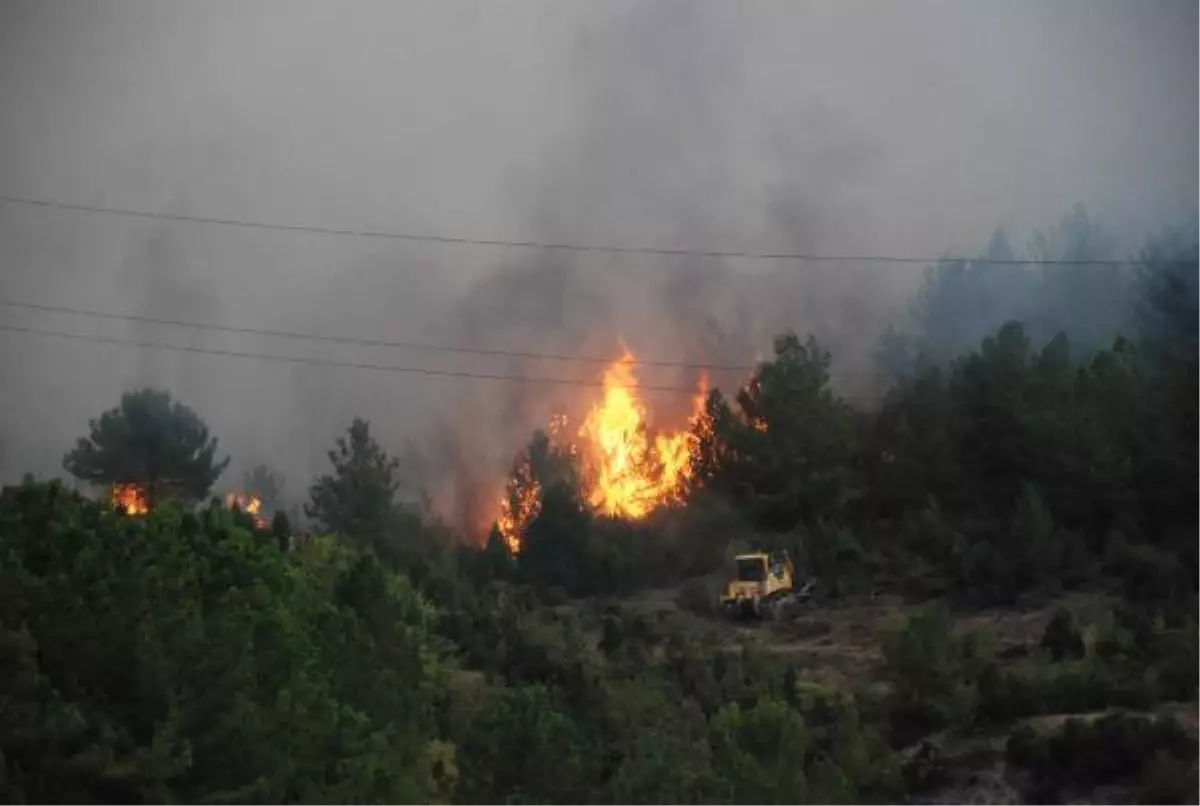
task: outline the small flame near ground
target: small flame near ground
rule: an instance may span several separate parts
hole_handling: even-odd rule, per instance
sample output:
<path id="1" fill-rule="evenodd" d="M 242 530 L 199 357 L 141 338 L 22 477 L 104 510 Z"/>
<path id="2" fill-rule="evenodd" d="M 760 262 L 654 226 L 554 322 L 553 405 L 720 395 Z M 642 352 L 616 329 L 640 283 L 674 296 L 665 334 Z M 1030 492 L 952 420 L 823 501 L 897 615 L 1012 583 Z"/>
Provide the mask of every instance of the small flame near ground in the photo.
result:
<path id="1" fill-rule="evenodd" d="M 695 446 L 691 426 L 703 411 L 708 390 L 707 376 L 702 376 L 688 421 L 680 430 L 652 432 L 647 407 L 638 392 L 634 354 L 627 350 L 623 356 L 605 369 L 602 398 L 593 404 L 576 434 L 576 441 L 565 445 L 566 450 L 580 458 L 584 499 L 594 511 L 613 517 L 638 521 L 655 509 L 678 501 L 690 475 Z M 508 481 L 496 525 L 508 548 L 515 554 L 520 551 L 520 535 L 527 524 L 539 513 L 541 491 L 526 459 Z M 566 417 L 560 414 L 551 420 L 549 434 L 560 442 L 566 430 Z"/>
<path id="2" fill-rule="evenodd" d="M 251 516 L 257 528 L 262 529 L 267 529 L 269 525 L 265 518 L 261 513 L 262 503 L 258 497 L 243 493 L 231 492 L 226 495 L 225 504 L 228 509 L 236 507 L 245 513 Z"/>
<path id="3" fill-rule="evenodd" d="M 133 483 L 113 484 L 110 491 L 110 502 L 116 507 L 123 510 L 128 516 L 142 516 L 148 514 L 150 509 L 144 486 Z"/>

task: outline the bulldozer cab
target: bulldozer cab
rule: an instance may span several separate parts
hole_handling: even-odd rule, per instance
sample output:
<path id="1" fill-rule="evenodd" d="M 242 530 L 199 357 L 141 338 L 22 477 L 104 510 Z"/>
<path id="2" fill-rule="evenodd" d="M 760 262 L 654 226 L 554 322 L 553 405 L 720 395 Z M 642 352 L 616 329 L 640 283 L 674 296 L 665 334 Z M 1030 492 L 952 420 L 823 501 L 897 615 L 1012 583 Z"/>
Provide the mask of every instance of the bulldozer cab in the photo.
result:
<path id="1" fill-rule="evenodd" d="M 735 559 L 737 581 L 745 583 L 776 583 L 794 576 L 794 565 L 786 551 L 774 551 L 770 552 L 756 552 L 737 555 Z"/>
<path id="2" fill-rule="evenodd" d="M 737 581 L 747 583 L 760 583 L 765 581 L 768 570 L 766 554 L 748 554 L 735 557 Z"/>

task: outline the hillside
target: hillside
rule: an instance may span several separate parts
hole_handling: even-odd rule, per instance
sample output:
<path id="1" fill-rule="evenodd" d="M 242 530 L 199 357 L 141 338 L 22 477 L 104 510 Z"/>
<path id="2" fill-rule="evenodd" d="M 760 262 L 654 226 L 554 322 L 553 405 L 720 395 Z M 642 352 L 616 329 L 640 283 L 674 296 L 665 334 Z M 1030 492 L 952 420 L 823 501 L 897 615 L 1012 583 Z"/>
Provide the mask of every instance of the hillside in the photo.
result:
<path id="1" fill-rule="evenodd" d="M 1195 802 L 1197 798 L 1198 556 L 1196 247 L 1168 239 L 1147 251 L 1130 283 L 1137 326 L 1105 348 L 1077 352 L 1064 332 L 1037 344 L 1020 322 L 1009 321 L 952 361 L 918 353 L 873 409 L 852 404 L 833 389 L 830 354 L 816 338 L 784 333 L 737 389 L 697 389 L 686 423 L 654 422 L 628 355 L 609 367 L 579 428 L 556 418 L 518 453 L 487 540 L 454 530 L 404 484 L 405 465 L 381 444 L 368 421 L 355 417 L 310 486 L 298 530 L 271 468 L 256 469 L 242 492 L 214 496 L 229 459 L 199 413 L 163 389 L 133 389 L 93 421 L 62 462 L 85 493 L 29 478 L 0 495 L 0 798 L 28 802 L 822 802 Z M 807 604 L 767 624 L 728 621 L 714 607 L 735 555 L 748 548 L 787 551 L 816 594 Z M 973 281 L 952 267 L 929 275 L 928 294 Z"/>

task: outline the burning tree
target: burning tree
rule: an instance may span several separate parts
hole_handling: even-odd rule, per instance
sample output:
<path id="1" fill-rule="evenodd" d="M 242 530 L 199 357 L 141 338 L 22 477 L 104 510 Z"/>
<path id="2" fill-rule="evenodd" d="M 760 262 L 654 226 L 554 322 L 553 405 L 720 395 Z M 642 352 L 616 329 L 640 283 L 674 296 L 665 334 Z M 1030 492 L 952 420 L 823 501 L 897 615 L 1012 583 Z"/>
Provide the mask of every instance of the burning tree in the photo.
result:
<path id="1" fill-rule="evenodd" d="M 119 405 L 89 423 L 89 437 L 79 439 L 75 447 L 64 456 L 64 468 L 78 479 L 110 488 L 113 500 L 131 514 L 143 514 L 152 509 L 166 496 L 194 502 L 204 499 L 229 462 L 228 457 L 216 460 L 217 438 L 211 437 L 205 423 L 191 408 L 173 399 L 167 391 L 148 388 L 123 394 Z"/>
<path id="2" fill-rule="evenodd" d="M 579 485 L 579 476 L 575 445 L 562 444 L 562 431 L 566 424 L 566 418 L 560 416 L 551 420 L 550 431 L 537 430 L 527 446 L 516 458 L 500 504 L 500 514 L 497 520 L 497 527 L 510 551 L 518 552 L 525 527 L 540 513 L 543 491 L 552 484 L 560 482 L 577 489 Z"/>
<path id="3" fill-rule="evenodd" d="M 678 430 L 653 430 L 647 407 L 639 395 L 632 353 L 628 352 L 605 370 L 603 396 L 590 410 L 575 434 L 575 441 L 567 440 L 567 419 L 562 414 L 552 419 L 549 432 L 537 431 L 526 449 L 516 457 L 502 500 L 497 525 L 511 551 L 519 551 L 522 532 L 540 512 L 544 491 L 552 484 L 561 483 L 580 491 L 583 502 L 591 511 L 626 520 L 640 520 L 657 508 L 679 501 L 691 472 L 697 442 L 689 427 L 704 410 L 707 382 L 703 377 L 687 426 Z"/>
<path id="4" fill-rule="evenodd" d="M 258 499 L 261 509 L 269 513 L 274 513 L 283 509 L 282 492 L 285 480 L 282 474 L 263 464 L 258 464 L 243 475 L 242 488 L 246 496 Z"/>
<path id="5" fill-rule="evenodd" d="M 225 504 L 227 508 L 236 509 L 250 517 L 256 528 L 263 530 L 270 528 L 270 524 L 262 510 L 262 500 L 256 496 L 249 495 L 244 493 L 228 493 L 225 498 Z"/>
<path id="6" fill-rule="evenodd" d="M 655 508 L 677 500 L 690 469 L 693 441 L 687 427 L 674 431 L 660 431 L 652 436 L 646 407 L 638 393 L 638 385 L 633 369 L 636 358 L 628 352 L 604 372 L 604 398 L 590 410 L 579 431 L 579 438 L 584 447 L 584 463 L 587 476 L 587 501 L 594 509 L 607 515 L 636 520 L 644 517 Z M 693 419 L 704 403 L 706 381 L 702 379 L 700 391 L 694 404 Z"/>
<path id="7" fill-rule="evenodd" d="M 114 484 L 110 489 L 110 501 L 117 507 L 121 509 L 127 514 L 133 516 L 147 515 L 150 510 L 144 488 L 137 484 Z"/>

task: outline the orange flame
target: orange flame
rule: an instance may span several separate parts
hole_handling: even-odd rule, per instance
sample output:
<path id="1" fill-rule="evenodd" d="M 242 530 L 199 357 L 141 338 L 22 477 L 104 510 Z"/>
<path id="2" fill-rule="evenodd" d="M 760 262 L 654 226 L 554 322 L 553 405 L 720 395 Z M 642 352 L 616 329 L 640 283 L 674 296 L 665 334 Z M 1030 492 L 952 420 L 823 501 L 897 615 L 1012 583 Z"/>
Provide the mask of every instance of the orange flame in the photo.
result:
<path id="1" fill-rule="evenodd" d="M 522 533 L 525 527 L 539 513 L 541 490 L 536 481 L 530 480 L 529 484 L 521 485 L 509 484 L 509 493 L 500 497 L 500 514 L 496 522 L 496 526 L 508 549 L 514 555 L 520 551 Z"/>
<path id="2" fill-rule="evenodd" d="M 612 516 L 639 520 L 656 508 L 676 500 L 689 473 L 692 450 L 691 435 L 688 429 L 657 434 L 650 439 L 646 407 L 637 392 L 633 354 L 628 352 L 605 371 L 603 399 L 591 409 L 578 434 L 585 445 L 585 466 L 589 472 L 590 489 L 587 493 L 587 502 L 596 510 Z M 706 382 L 702 380 L 701 391 L 694 403 L 696 413 L 703 405 Z"/>
<path id="3" fill-rule="evenodd" d="M 242 493 L 228 493 L 225 498 L 225 504 L 227 508 L 236 507 L 246 514 L 250 515 L 258 529 L 266 529 L 270 526 L 261 513 L 262 503 L 258 497 Z"/>
<path id="4" fill-rule="evenodd" d="M 146 494 L 143 486 L 133 483 L 113 484 L 110 493 L 110 501 L 116 507 L 124 510 L 127 515 L 134 516 L 142 516 L 149 513 L 150 508 Z"/>
<path id="5" fill-rule="evenodd" d="M 569 453 L 581 457 L 585 501 L 598 513 L 633 520 L 644 518 L 654 509 L 678 501 L 690 476 L 695 446 L 691 426 L 704 409 L 708 388 L 707 376 L 702 377 L 687 424 L 678 430 L 653 433 L 648 411 L 638 392 L 638 384 L 634 373 L 635 357 L 628 351 L 604 371 L 604 395 L 590 410 L 577 432 L 578 443 L 565 446 Z M 496 524 L 513 554 L 520 551 L 520 534 L 540 509 L 540 489 L 526 460 L 508 482 Z M 567 419 L 560 414 L 551 420 L 549 434 L 561 442 Z"/>

